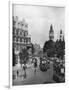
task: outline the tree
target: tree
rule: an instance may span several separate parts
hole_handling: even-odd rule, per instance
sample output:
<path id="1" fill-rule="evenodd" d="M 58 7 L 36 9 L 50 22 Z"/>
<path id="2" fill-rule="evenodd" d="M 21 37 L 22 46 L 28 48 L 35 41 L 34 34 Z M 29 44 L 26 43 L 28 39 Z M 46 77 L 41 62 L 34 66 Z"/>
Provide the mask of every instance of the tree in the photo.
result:
<path id="1" fill-rule="evenodd" d="M 63 60 L 63 57 L 65 53 L 65 41 L 63 40 L 62 42 L 61 38 L 59 41 L 56 41 L 55 46 L 57 54 L 58 59 L 60 56 Z"/>
<path id="2" fill-rule="evenodd" d="M 55 52 L 55 42 L 51 40 L 47 41 L 46 41 L 43 48 L 43 53 L 46 53 L 47 51 L 47 56 L 49 57 L 53 57 Z"/>

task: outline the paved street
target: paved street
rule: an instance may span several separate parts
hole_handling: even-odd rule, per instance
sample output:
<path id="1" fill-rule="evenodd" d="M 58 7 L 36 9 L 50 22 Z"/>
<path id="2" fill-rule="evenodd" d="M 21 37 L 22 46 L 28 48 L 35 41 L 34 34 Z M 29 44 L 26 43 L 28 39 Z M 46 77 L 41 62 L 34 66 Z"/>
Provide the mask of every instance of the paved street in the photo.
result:
<path id="1" fill-rule="evenodd" d="M 36 84 L 50 83 L 51 83 L 55 82 L 52 80 L 53 72 L 52 62 L 50 65 L 50 69 L 46 70 L 48 71 L 42 72 L 39 67 L 38 65 L 37 70 L 35 74 L 34 69 L 33 63 L 30 67 L 29 66 L 26 70 L 26 78 L 24 78 L 24 71 L 23 70 L 19 70 L 19 76 L 15 79 L 13 81 L 13 85 L 23 85 Z"/>

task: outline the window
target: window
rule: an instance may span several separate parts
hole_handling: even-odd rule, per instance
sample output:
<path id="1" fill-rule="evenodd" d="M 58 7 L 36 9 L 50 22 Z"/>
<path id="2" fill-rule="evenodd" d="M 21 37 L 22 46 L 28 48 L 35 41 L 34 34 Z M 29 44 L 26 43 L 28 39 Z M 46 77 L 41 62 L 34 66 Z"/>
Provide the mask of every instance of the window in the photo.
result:
<path id="1" fill-rule="evenodd" d="M 26 30 L 26 35 L 27 37 L 28 33 Z"/>
<path id="2" fill-rule="evenodd" d="M 20 42 L 22 42 L 22 38 L 20 38 Z"/>
<path id="3" fill-rule="evenodd" d="M 24 43 L 24 39 L 22 39 L 23 44 Z"/>
<path id="4" fill-rule="evenodd" d="M 18 42 L 18 37 L 16 41 Z"/>
<path id="5" fill-rule="evenodd" d="M 25 30 L 24 32 L 24 37 L 25 35 Z"/>
<path id="6" fill-rule="evenodd" d="M 16 37 L 14 37 L 14 42 L 16 42 Z"/>
<path id="7" fill-rule="evenodd" d="M 28 38 L 26 38 L 26 43 L 28 43 Z"/>
<path id="8" fill-rule="evenodd" d="M 18 24 L 18 28 L 21 29 L 21 25 L 19 21 Z"/>
<path id="9" fill-rule="evenodd" d="M 24 33 L 24 36 L 27 36 L 28 34 L 28 32 L 26 30 Z"/>
<path id="10" fill-rule="evenodd" d="M 25 26 L 27 29 L 28 25 L 28 24 L 26 24 Z"/>
<path id="11" fill-rule="evenodd" d="M 29 37 L 27 40 L 28 45 L 30 42 L 29 41 Z"/>
<path id="12" fill-rule="evenodd" d="M 16 29 L 14 29 L 14 35 L 16 35 Z"/>
<path id="13" fill-rule="evenodd" d="M 24 38 L 24 43 L 26 43 L 26 40 Z"/>
<path id="14" fill-rule="evenodd" d="M 18 35 L 20 35 L 20 31 L 19 29 Z"/>
<path id="15" fill-rule="evenodd" d="M 15 28 L 15 36 L 17 32 L 17 31 Z"/>
<path id="16" fill-rule="evenodd" d="M 26 33 L 25 31 L 25 35 L 26 37 Z"/>
<path id="17" fill-rule="evenodd" d="M 22 32 L 22 36 L 24 36 L 24 32 Z"/>
<path id="18" fill-rule="evenodd" d="M 19 35 L 19 29 L 17 29 L 17 35 Z"/>
<path id="19" fill-rule="evenodd" d="M 22 31 L 20 31 L 20 35 L 22 36 Z"/>
<path id="20" fill-rule="evenodd" d="M 31 40 L 29 37 L 29 44 Z"/>
<path id="21" fill-rule="evenodd" d="M 21 25 L 24 26 L 24 24 Z"/>
<path id="22" fill-rule="evenodd" d="M 18 42 L 20 42 L 20 38 L 18 38 Z"/>

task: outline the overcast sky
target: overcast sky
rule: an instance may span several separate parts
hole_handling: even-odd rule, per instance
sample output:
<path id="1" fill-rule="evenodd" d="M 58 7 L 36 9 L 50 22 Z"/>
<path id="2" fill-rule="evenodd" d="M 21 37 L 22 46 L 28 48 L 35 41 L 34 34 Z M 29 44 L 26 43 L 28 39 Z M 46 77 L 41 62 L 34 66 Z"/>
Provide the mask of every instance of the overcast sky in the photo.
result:
<path id="1" fill-rule="evenodd" d="M 44 7 L 40 6 L 42 7 L 38 6 L 34 6 L 20 5 L 14 5 L 13 8 L 13 14 L 14 16 L 18 16 L 20 20 L 25 19 L 28 24 L 28 32 L 31 36 L 31 40 L 33 44 L 34 43 L 40 44 L 41 47 L 43 47 L 43 46 L 45 42 L 45 41 L 49 40 L 49 35 L 50 25 L 52 24 L 53 25 L 54 35 L 54 41 L 59 37 L 59 33 L 60 29 L 62 29 L 64 33 L 65 27 L 65 9 L 60 7 L 46 7 L 42 6 Z"/>

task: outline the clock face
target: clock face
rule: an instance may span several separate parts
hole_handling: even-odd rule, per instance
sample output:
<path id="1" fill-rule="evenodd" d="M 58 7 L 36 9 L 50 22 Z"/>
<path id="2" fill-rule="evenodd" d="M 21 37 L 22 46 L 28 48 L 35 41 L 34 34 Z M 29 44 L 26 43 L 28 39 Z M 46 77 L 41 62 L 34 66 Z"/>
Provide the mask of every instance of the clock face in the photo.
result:
<path id="1" fill-rule="evenodd" d="M 51 33 L 48 35 L 53 36 L 53 33 Z"/>

